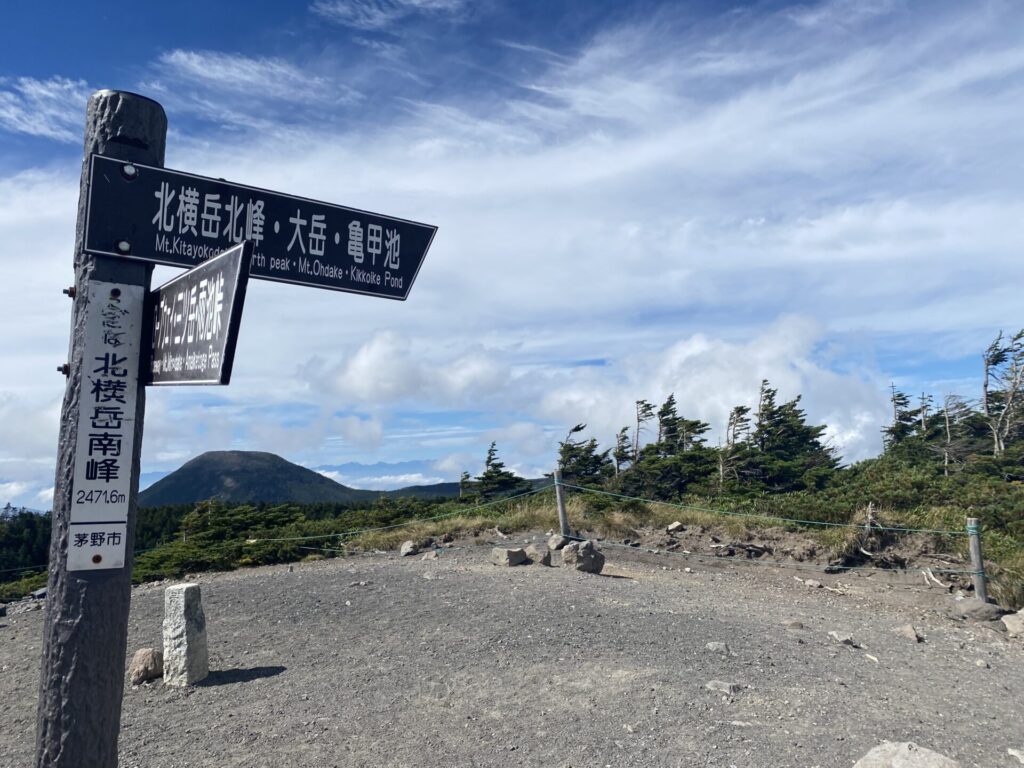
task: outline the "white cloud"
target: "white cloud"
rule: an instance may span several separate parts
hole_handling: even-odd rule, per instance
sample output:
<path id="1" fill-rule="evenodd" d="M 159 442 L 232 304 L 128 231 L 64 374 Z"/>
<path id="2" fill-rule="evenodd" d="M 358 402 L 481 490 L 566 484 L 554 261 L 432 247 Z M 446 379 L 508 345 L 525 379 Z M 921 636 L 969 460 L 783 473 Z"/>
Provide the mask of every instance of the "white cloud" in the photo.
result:
<path id="1" fill-rule="evenodd" d="M 309 7 L 316 15 L 342 25 L 368 31 L 376 31 L 388 29 L 398 22 L 415 15 L 439 16 L 450 19 L 458 19 L 468 4 L 467 0 L 318 0 Z"/>
<path id="2" fill-rule="evenodd" d="M 212 446 L 278 450 L 316 464 L 366 458 L 438 457 L 438 473 L 477 470 L 492 436 L 505 462 L 526 472 L 549 466 L 564 429 L 582 420 L 606 446 L 639 396 L 658 401 L 674 390 L 684 412 L 720 427 L 729 407 L 752 401 L 764 376 L 787 398 L 802 392 L 811 421 L 825 423 L 850 459 L 877 451 L 889 375 L 962 383 L 962 371 L 941 374 L 943 362 L 973 358 L 1013 317 L 1024 276 L 1023 195 L 1011 169 L 1024 159 L 1019 111 L 1024 95 L 1024 57 L 1014 35 L 1023 13 L 1011 4 L 886 6 L 836 3 L 808 6 L 801 26 L 788 14 L 743 10 L 689 25 L 666 9 L 655 20 L 604 29 L 576 49 L 543 56 L 530 41 L 513 41 L 531 66 L 500 73 L 520 87 L 479 99 L 432 88 L 368 125 L 340 106 L 344 120 L 304 124 L 301 140 L 281 140 L 304 82 L 335 83 L 338 71 L 290 59 L 176 50 L 153 65 L 157 80 L 195 84 L 195 109 L 227 109 L 241 121 L 253 114 L 251 94 L 266 91 L 279 109 L 257 109 L 269 130 L 242 143 L 221 132 L 176 138 L 169 149 L 176 167 L 440 225 L 439 233 L 407 303 L 397 303 L 256 281 L 250 286 L 232 386 L 221 392 L 152 392 L 147 420 L 146 461 L 163 464 Z M 52 370 L 65 354 L 69 303 L 58 292 L 68 281 L 78 170 L 40 171 L 0 179 L 0 246 L 6 269 L 5 305 L 17 310 L 18 331 L 0 337 L 0 354 L 8 364 L 0 437 L 19 473 L 0 477 L 50 487 L 61 380 Z M 573 361 L 600 358 L 607 365 L 575 367 Z M 369 80 L 377 94 L 389 83 Z"/>
<path id="3" fill-rule="evenodd" d="M 368 490 L 395 490 L 412 486 L 438 484 L 446 481 L 444 477 L 428 475 L 417 473 L 353 476 L 330 470 L 317 470 L 321 474 L 337 482 L 352 488 Z"/>
<path id="4" fill-rule="evenodd" d="M 0 78 L 0 127 L 7 131 L 44 137 L 63 142 L 81 142 L 86 102 L 91 91 L 85 81 L 58 77 L 42 80 L 30 77 Z"/>

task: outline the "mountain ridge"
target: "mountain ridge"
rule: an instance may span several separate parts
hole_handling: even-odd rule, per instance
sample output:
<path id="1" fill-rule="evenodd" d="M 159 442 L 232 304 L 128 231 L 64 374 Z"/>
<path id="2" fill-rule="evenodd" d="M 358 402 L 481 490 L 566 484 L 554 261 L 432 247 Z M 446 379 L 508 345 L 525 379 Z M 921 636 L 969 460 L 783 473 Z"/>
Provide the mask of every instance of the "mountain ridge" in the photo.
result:
<path id="1" fill-rule="evenodd" d="M 195 457 L 139 493 L 139 508 L 189 504 L 215 497 L 229 503 L 367 503 L 383 496 L 394 497 L 440 498 L 458 495 L 458 482 L 452 482 L 414 486 L 388 491 L 365 490 L 346 486 L 316 471 L 301 466 L 270 452 L 254 451 L 209 451 Z"/>

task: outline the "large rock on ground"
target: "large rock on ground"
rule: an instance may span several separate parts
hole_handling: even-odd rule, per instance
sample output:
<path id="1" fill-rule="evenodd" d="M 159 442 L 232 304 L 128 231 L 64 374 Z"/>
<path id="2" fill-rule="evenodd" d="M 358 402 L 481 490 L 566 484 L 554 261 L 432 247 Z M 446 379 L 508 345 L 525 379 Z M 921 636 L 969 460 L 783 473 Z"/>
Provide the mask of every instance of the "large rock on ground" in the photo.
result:
<path id="1" fill-rule="evenodd" d="M 954 618 L 973 621 L 998 621 L 1005 611 L 995 604 L 984 602 L 976 598 L 969 598 L 959 601 L 955 601 L 949 611 L 950 615 Z"/>
<path id="2" fill-rule="evenodd" d="M 562 550 L 562 565 L 574 568 L 579 571 L 598 574 L 602 571 L 605 561 L 605 556 L 597 548 L 595 542 L 588 540 L 581 542 L 573 542 L 565 546 Z"/>
<path id="3" fill-rule="evenodd" d="M 960 763 L 933 751 L 916 745 L 912 742 L 895 743 L 891 742 L 884 742 L 864 755 L 852 768 L 960 768 Z"/>
<path id="4" fill-rule="evenodd" d="M 128 673 L 132 685 L 138 685 L 144 682 L 162 677 L 163 673 L 163 653 L 159 650 L 151 648 L 141 648 L 134 654 L 129 665 Z"/>
<path id="5" fill-rule="evenodd" d="M 186 584 L 169 587 L 165 590 L 165 612 L 163 626 L 164 681 L 166 685 L 179 686 L 191 685 L 204 679 L 209 673 L 205 614 L 201 602 L 201 592 L 198 584 Z"/>
<path id="6" fill-rule="evenodd" d="M 551 566 L 551 550 L 546 548 L 542 550 L 532 543 L 525 550 L 527 556 L 533 563 L 545 566 Z"/>
<path id="7" fill-rule="evenodd" d="M 528 560 L 525 550 L 521 548 L 509 549 L 498 547 L 494 547 L 491 553 L 491 561 L 494 565 L 503 566 L 513 566 L 526 563 Z"/>
<path id="8" fill-rule="evenodd" d="M 1024 609 L 1016 613 L 1005 615 L 1001 619 L 1007 630 L 1007 634 L 1011 637 L 1024 637 Z"/>
<path id="9" fill-rule="evenodd" d="M 400 556 L 404 557 L 418 555 L 419 548 L 415 541 L 407 540 L 400 546 Z"/>
<path id="10" fill-rule="evenodd" d="M 570 543 L 570 539 L 567 537 L 560 534 L 553 534 L 548 540 L 548 546 L 549 550 L 554 551 L 560 550 Z"/>

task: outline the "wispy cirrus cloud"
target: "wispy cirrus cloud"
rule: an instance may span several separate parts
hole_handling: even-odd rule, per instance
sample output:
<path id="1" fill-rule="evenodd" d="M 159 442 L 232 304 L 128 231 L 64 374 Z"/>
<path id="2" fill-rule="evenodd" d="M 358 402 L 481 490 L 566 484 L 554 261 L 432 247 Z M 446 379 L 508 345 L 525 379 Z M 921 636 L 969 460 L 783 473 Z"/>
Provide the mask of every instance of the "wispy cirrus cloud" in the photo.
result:
<path id="1" fill-rule="evenodd" d="M 57 77 L 42 80 L 30 77 L 0 78 L 0 128 L 11 132 L 32 135 L 70 143 L 81 142 L 82 124 L 85 104 L 91 91 L 86 81 Z"/>
<path id="2" fill-rule="evenodd" d="M 366 31 L 375 31 L 386 30 L 398 22 L 413 16 L 427 16 L 440 17 L 450 20 L 457 20 L 469 5 L 468 0 L 318 0 L 309 7 L 313 13 L 321 17 L 342 25 Z"/>
<path id="3" fill-rule="evenodd" d="M 363 94 L 330 72 L 321 72 L 278 57 L 254 57 L 232 52 L 174 49 L 160 55 L 151 66 L 151 74 L 143 83 L 142 90 L 157 98 L 170 109 L 236 128 L 263 131 L 277 135 L 285 127 L 323 118 L 360 101 Z"/>

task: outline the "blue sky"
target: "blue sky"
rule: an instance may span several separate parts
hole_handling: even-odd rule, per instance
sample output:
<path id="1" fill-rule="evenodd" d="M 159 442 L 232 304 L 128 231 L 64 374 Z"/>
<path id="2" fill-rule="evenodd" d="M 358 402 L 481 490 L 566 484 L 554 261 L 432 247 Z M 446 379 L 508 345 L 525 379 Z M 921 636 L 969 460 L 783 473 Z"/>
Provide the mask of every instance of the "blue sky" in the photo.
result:
<path id="1" fill-rule="evenodd" d="M 462 469 L 477 473 L 491 439 L 508 465 L 529 476 L 551 469 L 558 440 L 578 421 L 607 445 L 640 397 L 660 402 L 674 391 L 683 412 L 720 428 L 732 405 L 754 402 L 761 377 L 803 402 L 850 461 L 878 452 L 890 380 L 910 392 L 977 394 L 979 354 L 999 329 L 1020 328 L 1024 56 L 1024 9 L 1016 2 L 914 2 L 854 0 L 797 3 L 517 2 L 454 0 L 325 0 L 303 3 L 7 4 L 0 39 L 0 248 L 9 321 L 0 340 L 0 499 L 44 507 L 51 491 L 62 380 L 54 371 L 67 346 L 71 253 L 85 100 L 95 88 L 130 89 L 161 101 L 169 116 L 167 166 L 434 224 L 439 233 L 407 303 L 259 282 L 250 287 L 231 387 L 150 391 L 142 469 L 150 479 L 207 449 L 267 449 L 367 488 L 457 478 Z"/>

